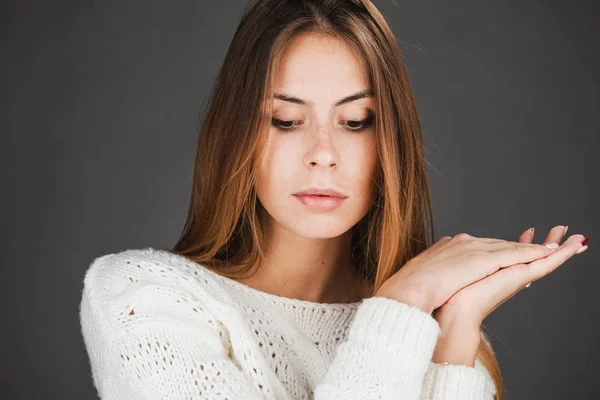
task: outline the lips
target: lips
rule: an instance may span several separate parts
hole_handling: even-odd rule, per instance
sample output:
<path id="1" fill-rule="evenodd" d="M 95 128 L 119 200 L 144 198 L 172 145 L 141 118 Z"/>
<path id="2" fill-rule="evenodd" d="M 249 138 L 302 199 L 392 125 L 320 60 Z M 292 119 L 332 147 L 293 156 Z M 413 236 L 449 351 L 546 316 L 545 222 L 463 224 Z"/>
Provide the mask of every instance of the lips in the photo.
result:
<path id="1" fill-rule="evenodd" d="M 299 194 L 295 194 L 295 196 L 307 196 L 319 198 L 337 198 L 341 199 L 344 198 L 344 197 L 340 195 L 336 196 L 330 195 L 310 194 L 306 193 L 301 193 Z"/>
<path id="2" fill-rule="evenodd" d="M 329 211 L 334 209 L 339 206 L 345 201 L 345 197 L 329 196 L 331 195 L 324 196 L 304 194 L 296 194 L 295 197 L 304 205 L 314 210 L 323 211 Z"/>
<path id="3" fill-rule="evenodd" d="M 294 194 L 296 196 L 313 196 L 324 197 L 339 198 L 343 199 L 347 197 L 341 193 L 331 188 L 316 188 L 312 187 L 314 188 L 309 188 L 301 191 Z"/>

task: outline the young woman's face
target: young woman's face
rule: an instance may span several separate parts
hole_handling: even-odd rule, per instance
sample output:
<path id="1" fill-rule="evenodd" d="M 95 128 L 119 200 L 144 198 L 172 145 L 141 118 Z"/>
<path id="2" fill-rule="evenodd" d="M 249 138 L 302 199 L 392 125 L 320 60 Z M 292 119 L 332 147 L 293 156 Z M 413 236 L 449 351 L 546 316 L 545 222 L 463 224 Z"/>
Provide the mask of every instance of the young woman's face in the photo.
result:
<path id="1" fill-rule="evenodd" d="M 369 82 L 360 67 L 359 61 L 349 49 L 334 39 L 311 35 L 303 35 L 295 38 L 284 54 L 275 83 L 273 111 L 273 120 L 264 157 L 261 162 L 256 188 L 259 200 L 272 218 L 285 229 L 307 238 L 332 238 L 345 233 L 363 217 L 372 205 L 375 187 L 372 180 L 376 165 L 376 145 L 373 125 L 374 99 L 368 96 L 337 105 L 338 101 L 362 91 L 370 91 Z M 325 210 L 306 205 L 294 194 L 311 186 L 332 188 L 347 197 L 336 208 Z M 281 94 L 304 101 L 306 104 L 277 99 Z"/>

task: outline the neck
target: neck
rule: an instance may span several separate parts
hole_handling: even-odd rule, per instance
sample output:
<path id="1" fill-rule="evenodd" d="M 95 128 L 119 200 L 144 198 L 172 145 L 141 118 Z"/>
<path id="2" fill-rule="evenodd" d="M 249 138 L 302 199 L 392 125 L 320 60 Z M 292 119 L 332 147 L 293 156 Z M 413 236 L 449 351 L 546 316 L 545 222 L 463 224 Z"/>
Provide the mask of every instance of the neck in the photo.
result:
<path id="1" fill-rule="evenodd" d="M 268 245 L 265 256 L 261 258 L 255 274 L 247 278 L 239 279 L 240 282 L 259 290 L 284 297 L 320 303 L 345 303 L 356 302 L 367 296 L 368 289 L 362 282 L 350 255 L 351 230 L 336 238 L 305 238 L 279 227 L 265 229 Z"/>

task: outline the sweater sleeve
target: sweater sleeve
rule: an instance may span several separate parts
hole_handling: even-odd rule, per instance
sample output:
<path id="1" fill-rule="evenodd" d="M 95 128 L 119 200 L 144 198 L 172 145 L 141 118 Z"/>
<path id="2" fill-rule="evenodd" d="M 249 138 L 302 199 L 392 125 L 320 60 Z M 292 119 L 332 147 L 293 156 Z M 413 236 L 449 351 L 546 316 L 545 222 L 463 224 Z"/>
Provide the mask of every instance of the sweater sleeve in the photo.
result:
<path id="1" fill-rule="evenodd" d="M 425 374 L 428 368 L 440 330 L 438 323 L 428 314 L 415 307 L 385 297 L 371 297 L 362 301 L 357 310 L 349 330 L 347 340 L 339 346 L 334 360 L 323 381 L 315 391 L 315 399 L 419 399 Z"/>
<path id="2" fill-rule="evenodd" d="M 132 278 L 131 283 L 121 276 L 111 260 L 103 261 L 113 255 L 107 255 L 95 261 L 85 275 L 80 310 L 81 329 L 91 368 L 94 385 L 101 400 L 194 399 L 214 399 L 219 398 L 256 400 L 266 398 L 255 380 L 246 377 L 230 357 L 225 338 L 225 330 L 209 312 L 202 302 L 166 279 L 162 282 L 144 276 Z"/>
<path id="3" fill-rule="evenodd" d="M 183 289 L 158 280 L 118 280 L 91 267 L 86 274 L 80 309 L 82 332 L 89 358 L 95 387 L 102 400 L 137 399 L 241 398 L 255 400 L 274 397 L 259 376 L 244 372 L 232 356 L 224 327 L 209 313 L 199 300 Z M 364 300 L 358 307 L 350 327 L 347 340 L 338 346 L 336 355 L 329 370 L 314 391 L 315 400 L 338 399 L 420 399 L 424 381 L 439 333 L 439 325 L 431 316 L 414 307 L 387 298 L 373 297 Z M 450 386 L 456 388 L 456 382 L 452 381 Z"/>
<path id="4" fill-rule="evenodd" d="M 477 359 L 475 367 L 449 364 L 445 365 L 433 363 L 431 360 L 440 329 L 434 318 L 418 309 L 388 298 L 374 297 L 363 301 L 358 310 L 350 330 L 348 341 L 340 345 L 336 358 L 324 382 L 317 389 L 315 398 L 332 398 L 383 399 L 458 400 L 494 400 L 495 389 L 489 373 Z M 357 366 L 361 372 L 353 377 L 350 372 Z"/>
<path id="5" fill-rule="evenodd" d="M 495 387 L 492 379 L 488 372 L 478 359 L 476 360 L 475 367 L 471 367 L 463 365 L 441 364 L 430 362 L 429 367 L 425 375 L 421 400 L 493 400 L 496 393 Z"/>

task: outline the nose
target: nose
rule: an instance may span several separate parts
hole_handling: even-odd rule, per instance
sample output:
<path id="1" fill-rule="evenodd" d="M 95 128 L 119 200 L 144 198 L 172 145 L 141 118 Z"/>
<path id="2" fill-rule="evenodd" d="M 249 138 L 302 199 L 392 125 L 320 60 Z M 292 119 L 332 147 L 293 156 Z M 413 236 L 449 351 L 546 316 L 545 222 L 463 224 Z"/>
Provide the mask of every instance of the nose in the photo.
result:
<path id="1" fill-rule="evenodd" d="M 310 135 L 314 141 L 311 145 L 311 149 L 307 155 L 307 163 L 311 169 L 314 168 L 318 168 L 329 169 L 337 167 L 339 159 L 339 155 L 332 140 L 332 136 L 329 130 L 321 124 L 316 126 L 314 134 Z"/>

